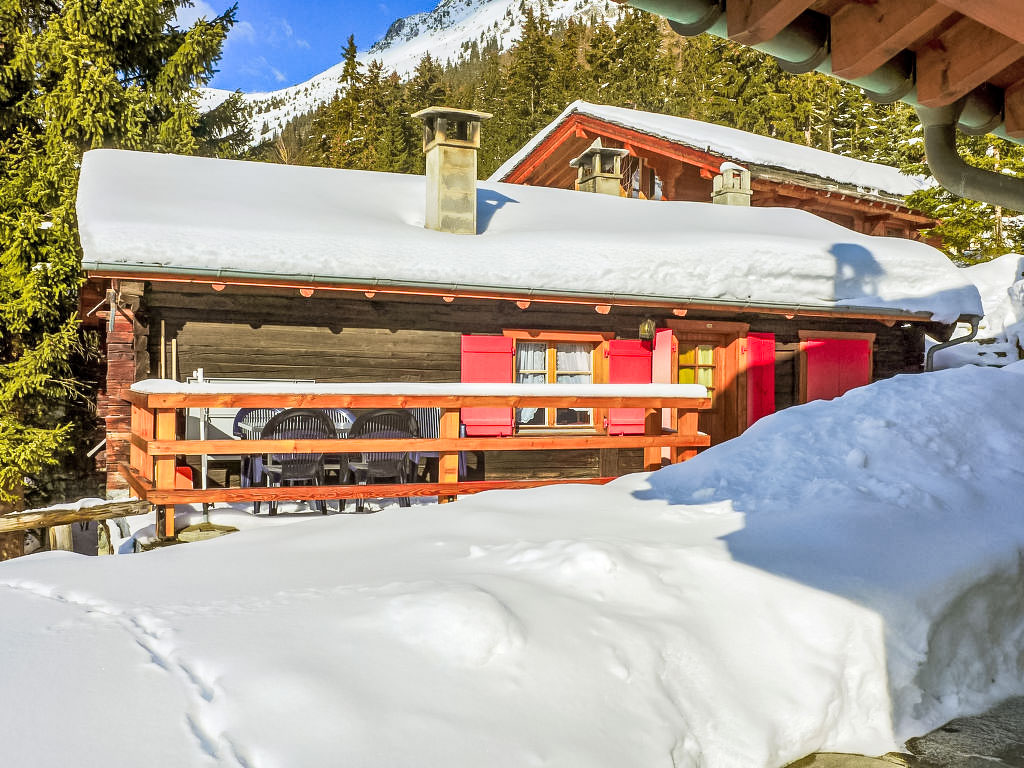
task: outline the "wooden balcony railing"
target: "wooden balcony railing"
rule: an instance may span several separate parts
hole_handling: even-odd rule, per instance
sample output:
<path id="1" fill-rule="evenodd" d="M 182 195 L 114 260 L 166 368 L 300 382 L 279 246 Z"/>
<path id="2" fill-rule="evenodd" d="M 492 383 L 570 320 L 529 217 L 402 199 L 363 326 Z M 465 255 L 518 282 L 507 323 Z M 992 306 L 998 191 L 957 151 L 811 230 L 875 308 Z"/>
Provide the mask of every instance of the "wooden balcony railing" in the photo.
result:
<path id="1" fill-rule="evenodd" d="M 397 383 L 288 385 L 265 386 L 236 384 L 228 392 L 223 384 L 185 384 L 160 379 L 136 383 L 126 397 L 131 405 L 130 463 L 119 468 L 137 496 L 154 504 L 160 512 L 174 504 L 230 502 L 438 496 L 441 501 L 484 490 L 531 487 L 559 483 L 605 483 L 614 477 L 464 481 L 457 476 L 460 451 L 531 450 L 569 450 L 643 447 L 645 468 L 653 470 L 661 466 L 662 448 L 669 448 L 670 462 L 684 461 L 709 444 L 709 435 L 698 433 L 698 412 L 711 406 L 705 389 L 694 385 L 603 385 L 419 384 Z M 362 451 L 438 452 L 439 475 L 436 483 L 278 487 L 175 488 L 177 457 L 187 456 L 283 453 L 354 453 Z M 201 408 L 257 408 L 337 408 L 360 409 L 430 407 L 441 409 L 439 438 L 406 439 L 224 440 L 184 440 L 178 435 L 178 410 Z M 583 408 L 645 408 L 645 435 L 570 434 L 544 435 L 520 434 L 508 437 L 460 437 L 460 408 L 473 406 Z M 173 536 L 173 515 L 161 514 L 164 535 Z M 675 430 L 662 429 L 662 409 L 670 409 Z"/>

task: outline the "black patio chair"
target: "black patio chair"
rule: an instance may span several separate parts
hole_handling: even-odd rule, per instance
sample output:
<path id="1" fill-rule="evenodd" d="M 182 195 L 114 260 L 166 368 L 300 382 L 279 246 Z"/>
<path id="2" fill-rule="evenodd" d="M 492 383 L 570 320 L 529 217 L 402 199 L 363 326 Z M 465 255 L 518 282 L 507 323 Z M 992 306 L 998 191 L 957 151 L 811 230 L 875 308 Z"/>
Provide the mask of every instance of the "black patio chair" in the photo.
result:
<path id="1" fill-rule="evenodd" d="M 410 457 L 410 452 L 362 452 L 358 460 L 353 454 L 349 459 L 349 468 L 356 484 L 363 485 L 375 483 L 379 480 L 387 480 L 399 483 L 407 483 L 415 477 L 416 468 Z M 415 438 L 419 436 L 419 428 L 415 416 L 407 410 L 388 410 L 371 411 L 357 417 L 348 434 L 349 439 Z M 411 507 L 411 498 L 402 496 L 399 500 L 400 506 Z M 356 512 L 362 512 L 364 508 L 364 499 L 356 499 Z"/>
<path id="2" fill-rule="evenodd" d="M 263 427 L 277 414 L 281 413 L 283 409 L 277 408 L 242 408 L 237 411 L 232 426 L 232 433 L 235 438 L 249 439 L 261 436 Z M 261 484 L 263 480 L 263 459 L 261 455 L 241 454 L 240 469 L 240 484 L 242 488 Z"/>
<path id="3" fill-rule="evenodd" d="M 440 438 L 440 421 L 442 409 L 435 407 L 409 408 L 409 410 L 416 417 L 419 430 L 419 436 L 423 438 Z M 422 473 L 416 466 L 417 479 L 426 482 L 436 482 L 438 478 L 438 454 L 435 450 L 419 453 L 419 458 L 423 465 Z"/>
<path id="4" fill-rule="evenodd" d="M 263 428 L 261 438 L 268 440 L 309 439 L 333 439 L 337 437 L 334 423 L 323 411 L 315 409 L 289 409 L 275 415 Z M 297 454 L 271 454 L 263 469 L 268 488 L 273 482 L 280 486 L 305 484 L 324 485 L 324 453 L 302 453 Z M 317 500 L 315 504 L 323 514 L 327 514 L 326 500 Z M 277 501 L 270 501 L 270 515 L 277 514 Z M 254 513 L 259 514 L 260 502 L 254 501 Z"/>

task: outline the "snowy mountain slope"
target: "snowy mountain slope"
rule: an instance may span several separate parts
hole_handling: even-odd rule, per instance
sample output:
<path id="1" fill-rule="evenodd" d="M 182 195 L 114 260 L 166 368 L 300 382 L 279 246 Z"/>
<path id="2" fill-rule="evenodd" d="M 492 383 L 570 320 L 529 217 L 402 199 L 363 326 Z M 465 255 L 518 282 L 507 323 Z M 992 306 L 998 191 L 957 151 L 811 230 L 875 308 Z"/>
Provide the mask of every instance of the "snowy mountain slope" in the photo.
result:
<path id="1" fill-rule="evenodd" d="M 518 39 L 526 7 L 554 21 L 579 16 L 612 17 L 618 13 L 617 4 L 604 0 L 441 0 L 435 9 L 396 20 L 384 37 L 359 56 L 364 65 L 373 60 L 379 60 L 387 70 L 393 70 L 403 77 L 409 76 L 426 53 L 441 61 L 457 61 L 468 53 L 473 42 L 481 44 L 492 39 L 496 40 L 500 49 L 505 50 Z M 341 62 L 300 84 L 272 92 L 244 94 L 253 111 L 251 122 L 254 137 L 257 142 L 271 138 L 291 119 L 329 101 L 337 92 L 342 66 Z M 208 109 L 223 101 L 232 92 L 218 89 L 203 89 L 200 107 Z"/>

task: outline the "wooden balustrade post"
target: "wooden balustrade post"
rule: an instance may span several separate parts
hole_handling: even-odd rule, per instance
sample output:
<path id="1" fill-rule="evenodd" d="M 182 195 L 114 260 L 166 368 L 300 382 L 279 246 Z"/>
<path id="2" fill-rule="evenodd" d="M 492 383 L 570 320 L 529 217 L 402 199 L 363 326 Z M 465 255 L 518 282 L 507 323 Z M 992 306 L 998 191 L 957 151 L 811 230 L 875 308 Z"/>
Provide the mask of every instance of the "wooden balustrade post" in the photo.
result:
<path id="1" fill-rule="evenodd" d="M 438 483 L 457 483 L 459 479 L 459 451 L 440 451 L 438 463 Z M 460 425 L 460 408 L 444 408 L 441 413 L 439 435 L 440 439 L 459 439 Z M 455 495 L 438 497 L 439 504 L 455 500 Z"/>
<path id="2" fill-rule="evenodd" d="M 676 408 L 674 415 L 677 435 L 698 435 L 698 428 L 699 411 L 681 408 Z M 677 463 L 690 459 L 697 455 L 696 447 L 680 446 L 674 446 L 671 450 L 671 463 Z"/>
<path id="3" fill-rule="evenodd" d="M 661 409 L 646 409 L 645 426 L 645 435 L 650 436 L 658 436 L 662 435 L 661 415 Z M 662 452 L 660 446 L 644 447 L 644 463 L 645 471 L 655 471 L 661 468 L 661 456 Z"/>
<path id="4" fill-rule="evenodd" d="M 130 415 L 131 421 L 131 434 L 150 441 L 154 435 L 154 413 L 149 409 L 132 403 Z M 136 469 L 142 477 L 148 480 L 153 480 L 153 465 L 152 458 L 132 442 L 130 446 L 130 467 Z"/>
<path id="5" fill-rule="evenodd" d="M 154 461 L 154 486 L 156 490 L 161 490 L 173 491 L 175 487 L 175 456 L 157 456 Z M 177 439 L 176 428 L 176 409 L 160 409 L 156 410 L 155 427 L 155 439 L 159 441 L 165 440 L 172 441 Z M 170 504 L 169 508 L 164 509 L 163 520 L 159 520 L 160 516 L 158 507 L 158 536 L 173 538 L 175 534 L 174 523 L 174 506 Z M 160 522 L 164 523 L 161 528 Z"/>

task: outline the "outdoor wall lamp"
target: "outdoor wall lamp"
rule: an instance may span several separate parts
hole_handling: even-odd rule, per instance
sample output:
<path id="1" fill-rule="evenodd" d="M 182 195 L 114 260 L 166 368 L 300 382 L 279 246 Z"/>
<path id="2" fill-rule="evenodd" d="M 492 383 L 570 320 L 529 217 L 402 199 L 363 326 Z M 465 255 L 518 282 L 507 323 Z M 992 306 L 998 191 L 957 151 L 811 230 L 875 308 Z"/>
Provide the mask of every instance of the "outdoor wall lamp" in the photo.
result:
<path id="1" fill-rule="evenodd" d="M 654 319 L 647 317 L 640 323 L 639 330 L 639 339 L 645 341 L 653 341 L 655 337 L 656 325 Z"/>

